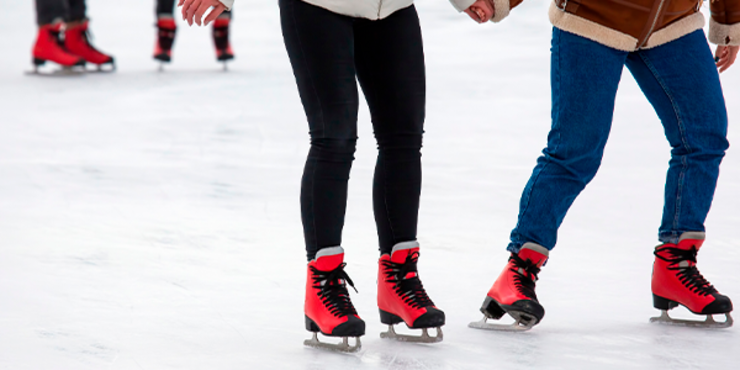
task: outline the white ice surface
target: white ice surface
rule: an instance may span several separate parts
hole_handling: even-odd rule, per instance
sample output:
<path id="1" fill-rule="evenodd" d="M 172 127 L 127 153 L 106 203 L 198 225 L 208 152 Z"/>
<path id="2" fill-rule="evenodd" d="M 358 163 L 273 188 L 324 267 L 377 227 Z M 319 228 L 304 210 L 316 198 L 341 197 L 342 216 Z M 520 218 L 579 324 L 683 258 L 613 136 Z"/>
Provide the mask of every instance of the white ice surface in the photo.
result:
<path id="1" fill-rule="evenodd" d="M 518 369 L 736 369 L 740 359 L 739 329 L 708 330 L 652 326 L 647 319 L 654 314 L 649 287 L 652 257 L 662 206 L 662 189 L 669 153 L 660 123 L 627 71 L 621 84 L 611 138 L 600 173 L 573 206 L 561 230 L 559 244 L 541 275 L 537 293 L 548 311 L 543 323 L 528 333 L 492 333 L 466 328 L 467 322 L 479 319 L 478 307 L 505 262 L 508 234 L 515 224 L 519 195 L 546 139 L 549 123 L 549 29 L 546 0 L 528 0 L 501 24 L 475 25 L 443 0 L 418 2 L 424 32 L 428 72 L 428 108 L 424 154 L 424 183 L 419 234 L 422 247 L 421 275 L 432 298 L 448 315 L 444 342 L 437 345 L 401 344 L 382 340 L 375 299 L 376 239 L 371 207 L 371 181 L 375 148 L 366 107 L 361 110 L 359 146 L 353 170 L 344 239 L 348 271 L 360 291 L 352 297 L 368 328 L 359 354 L 328 353 L 304 347 L 303 298 L 305 263 L 298 202 L 300 176 L 308 145 L 307 127 L 281 38 L 276 0 L 237 1 L 232 43 L 238 57 L 227 74 L 215 63 L 208 29 L 180 27 L 172 65 L 160 74 L 150 56 L 154 40 L 152 0 L 88 0 L 95 45 L 117 56 L 119 72 L 64 78 L 27 77 L 35 33 L 32 1 L 0 0 L 0 369 Z M 734 146 L 726 155 L 713 209 L 707 221 L 708 239 L 700 256 L 701 272 L 725 294 L 740 300 L 740 215 L 740 158 Z M 740 68 L 739 64 L 722 76 L 732 124 L 740 115 Z M 739 142 L 738 132 L 731 128 L 730 141 Z M 691 317 L 682 307 L 675 314 Z"/>

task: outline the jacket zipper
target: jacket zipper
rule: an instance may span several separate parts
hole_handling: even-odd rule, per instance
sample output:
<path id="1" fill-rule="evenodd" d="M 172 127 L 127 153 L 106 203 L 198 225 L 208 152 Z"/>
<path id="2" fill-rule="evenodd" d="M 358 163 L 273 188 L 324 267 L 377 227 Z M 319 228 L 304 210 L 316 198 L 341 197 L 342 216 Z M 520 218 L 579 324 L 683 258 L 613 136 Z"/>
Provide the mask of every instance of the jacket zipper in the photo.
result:
<path id="1" fill-rule="evenodd" d="M 658 19 L 661 17 L 661 13 L 666 2 L 666 0 L 661 0 L 657 11 L 654 19 L 648 33 L 646 34 L 645 39 L 638 47 L 638 49 L 643 47 L 648 41 L 653 31 L 657 24 Z"/>

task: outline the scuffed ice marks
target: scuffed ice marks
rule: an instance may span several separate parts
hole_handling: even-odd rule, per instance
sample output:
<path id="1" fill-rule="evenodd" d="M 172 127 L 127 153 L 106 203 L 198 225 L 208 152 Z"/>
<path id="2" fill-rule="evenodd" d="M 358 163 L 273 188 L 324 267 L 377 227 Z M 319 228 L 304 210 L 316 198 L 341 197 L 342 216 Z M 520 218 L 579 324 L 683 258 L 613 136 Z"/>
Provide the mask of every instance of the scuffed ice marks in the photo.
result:
<path id="1" fill-rule="evenodd" d="M 36 331 L 36 335 L 42 342 L 46 346 L 52 348 L 66 357 L 70 357 L 82 363 L 103 365 L 113 363 L 119 354 L 119 351 L 111 346 L 105 344 L 97 338 L 88 337 L 72 331 L 40 329 Z"/>

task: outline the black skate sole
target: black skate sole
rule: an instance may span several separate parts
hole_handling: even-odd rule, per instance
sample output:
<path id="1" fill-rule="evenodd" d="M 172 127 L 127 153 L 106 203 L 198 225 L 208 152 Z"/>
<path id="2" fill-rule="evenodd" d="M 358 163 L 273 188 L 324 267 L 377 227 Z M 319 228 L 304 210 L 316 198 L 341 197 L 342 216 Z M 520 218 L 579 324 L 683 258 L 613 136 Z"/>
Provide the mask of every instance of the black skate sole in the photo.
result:
<path id="1" fill-rule="evenodd" d="M 32 62 L 35 67 L 37 67 L 42 66 L 46 64 L 47 60 L 34 57 Z M 71 66 L 59 65 L 65 68 L 82 67 L 84 67 L 87 63 L 83 60 L 79 60 L 78 62 Z"/>
<path id="2" fill-rule="evenodd" d="M 444 312 L 433 307 L 427 307 L 427 312 L 416 319 L 412 325 L 405 323 L 401 317 L 386 311 L 379 309 L 381 323 L 388 325 L 395 325 L 404 322 L 408 328 L 413 329 L 435 328 L 443 326 L 445 323 L 445 316 Z"/>
<path id="3" fill-rule="evenodd" d="M 720 295 L 715 296 L 715 301 L 706 306 L 701 312 L 697 312 L 678 302 L 653 294 L 653 300 L 654 308 L 667 311 L 677 307 L 680 305 L 684 307 L 694 314 L 701 315 L 726 314 L 733 311 L 732 303 L 728 297 Z"/>
<path id="4" fill-rule="evenodd" d="M 545 310 L 537 301 L 531 300 L 522 300 L 514 302 L 512 305 L 503 305 L 487 295 L 480 310 L 487 318 L 498 320 L 505 315 L 503 314 L 508 314 L 528 326 L 532 326 L 537 325 L 541 321 L 545 314 Z"/>
<path id="5" fill-rule="evenodd" d="M 158 54 L 153 56 L 154 59 L 161 62 L 165 62 L 167 63 L 171 62 L 171 57 L 168 55 L 164 53 L 160 54 Z"/>
<path id="6" fill-rule="evenodd" d="M 359 337 L 365 335 L 365 322 L 362 320 L 354 316 L 349 316 L 348 321 L 337 326 L 331 333 L 327 333 L 321 330 L 319 326 L 311 319 L 307 316 L 305 316 L 305 320 L 306 330 L 315 333 L 319 332 L 328 337 Z"/>

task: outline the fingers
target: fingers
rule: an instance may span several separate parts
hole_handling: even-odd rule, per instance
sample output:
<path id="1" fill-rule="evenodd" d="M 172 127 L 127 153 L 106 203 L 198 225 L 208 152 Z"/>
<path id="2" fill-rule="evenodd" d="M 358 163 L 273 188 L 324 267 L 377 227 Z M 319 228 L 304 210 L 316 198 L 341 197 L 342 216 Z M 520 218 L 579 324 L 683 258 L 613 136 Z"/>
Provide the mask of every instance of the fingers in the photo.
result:
<path id="1" fill-rule="evenodd" d="M 203 1 L 198 8 L 195 13 L 195 23 L 199 26 L 203 25 L 202 24 L 202 20 L 205 13 L 210 7 L 210 3 L 208 5 L 206 1 Z"/>
<path id="2" fill-rule="evenodd" d="M 208 15 L 205 19 L 204 21 L 204 25 L 207 25 L 218 18 L 225 10 L 225 6 L 223 4 L 219 3 Z"/>
<path id="3" fill-rule="evenodd" d="M 729 46 L 725 48 L 723 55 L 718 63 L 719 72 L 721 73 L 725 71 L 731 67 L 737 59 L 738 51 L 740 48 L 739 46 Z"/>
<path id="4" fill-rule="evenodd" d="M 188 20 L 188 14 L 189 10 L 193 7 L 193 4 L 195 0 L 180 0 L 180 6 L 182 6 L 181 12 L 183 19 L 184 20 L 188 21 L 189 24 L 192 24 L 192 22 Z"/>
<path id="5" fill-rule="evenodd" d="M 482 22 L 481 18 L 478 13 L 478 12 L 475 11 L 473 6 L 471 6 L 471 7 L 465 10 L 465 13 L 472 19 L 478 23 L 480 23 Z"/>
<path id="6" fill-rule="evenodd" d="M 178 6 L 182 6 L 184 4 L 185 0 L 179 0 L 178 2 Z"/>
<path id="7" fill-rule="evenodd" d="M 492 3 L 484 0 L 481 5 L 481 9 L 484 11 L 485 15 L 483 19 L 486 22 L 490 21 L 493 17 L 495 13 L 495 9 Z"/>
<path id="8" fill-rule="evenodd" d="M 182 9 L 183 20 L 187 21 L 189 25 L 192 25 L 193 21 L 194 14 L 200 4 L 203 0 L 185 0 Z"/>
<path id="9" fill-rule="evenodd" d="M 730 49 L 732 47 L 724 46 L 718 46 L 715 53 L 715 59 L 717 67 L 720 73 L 724 72 L 726 70 L 734 63 L 734 59 Z"/>

